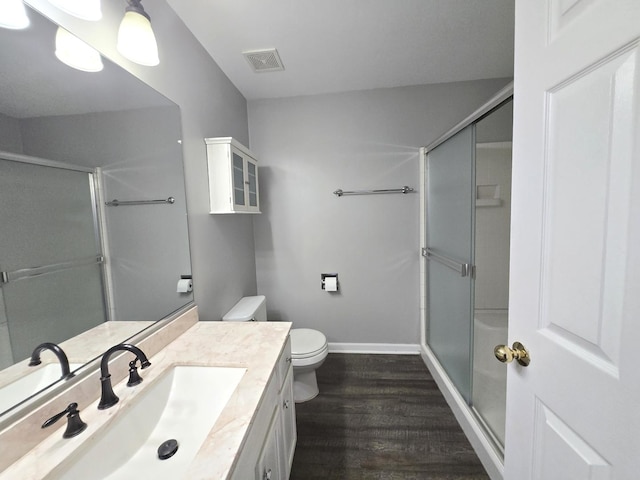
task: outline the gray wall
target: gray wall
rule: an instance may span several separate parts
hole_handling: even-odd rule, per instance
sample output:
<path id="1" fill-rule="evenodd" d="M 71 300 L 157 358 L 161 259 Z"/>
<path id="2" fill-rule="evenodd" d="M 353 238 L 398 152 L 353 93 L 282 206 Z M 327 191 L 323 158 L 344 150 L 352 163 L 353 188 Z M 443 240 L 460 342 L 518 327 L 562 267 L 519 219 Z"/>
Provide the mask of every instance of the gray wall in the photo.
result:
<path id="1" fill-rule="evenodd" d="M 181 108 L 189 229 L 196 302 L 199 306 L 201 319 L 210 320 L 218 319 L 242 296 L 256 293 L 256 283 L 252 218 L 245 216 L 213 216 L 208 213 L 208 191 L 206 153 L 203 137 L 233 136 L 243 143 L 248 143 L 248 130 L 246 101 L 166 3 L 164 0 L 151 0 L 144 5 L 151 18 L 158 42 L 161 64 L 156 67 L 145 67 L 130 63 L 116 52 L 116 35 L 124 10 L 124 4 L 120 2 L 102 2 L 103 18 L 100 22 L 84 22 L 62 13 L 45 0 L 27 0 L 28 3 L 96 48 L 177 104 Z"/>
<path id="2" fill-rule="evenodd" d="M 16 119 L 0 113 L 0 150 L 16 153 L 22 153 L 22 142 L 20 130 L 20 122 Z"/>
<path id="3" fill-rule="evenodd" d="M 295 326 L 316 328 L 324 332 L 330 342 L 354 343 L 417 344 L 419 337 L 419 207 L 418 148 L 428 144 L 482 104 L 507 83 L 508 79 L 491 80 L 387 89 L 305 97 L 253 101 L 248 104 L 251 148 L 259 158 L 262 215 L 254 219 L 258 292 L 266 295 L 270 318 L 294 321 Z M 331 193 L 338 188 L 349 190 L 400 187 L 406 184 L 417 189 L 413 194 L 337 197 Z M 320 274 L 324 273 L 339 273 L 341 293 L 329 294 L 320 289 Z"/>

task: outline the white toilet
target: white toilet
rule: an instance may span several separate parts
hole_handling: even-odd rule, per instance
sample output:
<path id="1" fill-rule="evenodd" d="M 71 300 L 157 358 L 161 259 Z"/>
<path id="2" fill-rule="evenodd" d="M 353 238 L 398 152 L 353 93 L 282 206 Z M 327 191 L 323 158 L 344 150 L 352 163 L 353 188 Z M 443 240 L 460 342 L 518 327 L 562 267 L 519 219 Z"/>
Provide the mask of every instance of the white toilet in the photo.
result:
<path id="1" fill-rule="evenodd" d="M 328 355 L 328 347 L 325 335 L 316 330 L 304 328 L 292 329 L 290 333 L 292 354 L 292 362 L 294 378 L 294 400 L 297 404 L 315 398 L 319 392 L 316 377 L 316 369 L 320 367 Z M 262 295 L 241 298 L 235 306 L 223 316 L 223 321 L 267 321 L 266 306 L 266 298 Z"/>

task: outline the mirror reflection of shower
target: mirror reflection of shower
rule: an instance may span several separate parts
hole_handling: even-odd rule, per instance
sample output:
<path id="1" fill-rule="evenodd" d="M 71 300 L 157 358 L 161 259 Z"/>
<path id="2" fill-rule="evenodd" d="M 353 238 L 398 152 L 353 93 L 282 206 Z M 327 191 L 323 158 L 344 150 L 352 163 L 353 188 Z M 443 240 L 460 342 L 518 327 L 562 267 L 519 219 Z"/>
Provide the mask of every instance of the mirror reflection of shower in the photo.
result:
<path id="1" fill-rule="evenodd" d="M 512 101 L 509 101 L 476 123 L 475 181 L 475 274 L 473 337 L 472 408 L 501 448 L 504 444 L 506 401 L 506 368 L 494 359 L 493 350 L 495 345 L 507 343 L 511 198 L 511 165 Z"/>

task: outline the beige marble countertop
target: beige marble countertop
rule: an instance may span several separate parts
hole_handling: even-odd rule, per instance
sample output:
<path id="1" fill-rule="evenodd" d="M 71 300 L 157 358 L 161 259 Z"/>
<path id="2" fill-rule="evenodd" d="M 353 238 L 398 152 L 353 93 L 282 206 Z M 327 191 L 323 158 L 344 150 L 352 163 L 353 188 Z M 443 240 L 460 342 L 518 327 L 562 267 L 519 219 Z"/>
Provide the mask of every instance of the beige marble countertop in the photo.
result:
<path id="1" fill-rule="evenodd" d="M 89 425 L 86 431 L 76 437 L 66 440 L 62 438 L 66 422 L 61 422 L 60 426 L 24 456 L 0 473 L 0 479 L 13 479 L 32 480 L 55 477 L 56 467 L 64 468 L 65 463 L 73 460 L 74 455 L 82 451 L 82 446 L 100 434 L 135 397 L 159 379 L 165 371 L 176 365 L 224 366 L 246 368 L 246 372 L 183 478 L 191 480 L 203 479 L 214 480 L 228 479 L 233 470 L 236 459 L 246 440 L 248 430 L 260 405 L 263 394 L 288 337 L 291 324 L 287 322 L 198 322 L 150 358 L 152 366 L 141 372 L 145 382 L 133 388 L 127 388 L 124 380 L 113 386 L 114 390 L 120 398 L 120 402 L 108 410 L 97 410 L 98 399 L 79 407 L 83 420 Z M 99 391 L 99 382 L 94 386 Z"/>

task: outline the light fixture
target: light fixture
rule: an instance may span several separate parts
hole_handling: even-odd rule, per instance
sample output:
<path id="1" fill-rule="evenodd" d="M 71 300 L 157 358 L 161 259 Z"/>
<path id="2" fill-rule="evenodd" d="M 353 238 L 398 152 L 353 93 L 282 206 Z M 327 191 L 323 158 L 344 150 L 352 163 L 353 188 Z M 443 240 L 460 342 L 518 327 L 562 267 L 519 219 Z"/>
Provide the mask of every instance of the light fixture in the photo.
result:
<path id="1" fill-rule="evenodd" d="M 149 15 L 145 12 L 140 0 L 127 0 L 129 5 L 125 10 L 125 14 L 121 22 L 118 33 L 117 48 L 122 55 L 133 62 L 146 66 L 154 66 L 159 64 L 157 43 L 151 25 Z"/>
<path id="2" fill-rule="evenodd" d="M 89 72 L 97 72 L 103 70 L 103 65 L 100 53 L 80 39 L 63 28 L 59 26 L 56 33 L 55 43 L 56 47 L 55 54 L 58 59 L 69 66 L 82 71 Z"/>
<path id="3" fill-rule="evenodd" d="M 100 20 L 102 17 L 101 5 L 100 0 L 49 0 L 50 3 L 67 13 L 83 20 L 96 21 Z"/>
<path id="4" fill-rule="evenodd" d="M 30 22 L 26 12 L 25 6 L 22 0 L 0 0 L 0 27 L 11 29 L 23 29 L 29 26 Z"/>
<path id="5" fill-rule="evenodd" d="M 128 5 L 118 31 L 117 49 L 124 57 L 136 63 L 146 66 L 154 66 L 159 64 L 157 43 L 151 25 L 149 16 L 145 11 L 140 0 L 127 0 Z M 101 4 L 99 0 L 49 0 L 50 3 L 69 14 L 85 20 L 96 21 L 102 18 Z M 22 0 L 0 0 L 0 5 L 4 2 L 15 3 L 16 1 L 21 4 Z"/>

